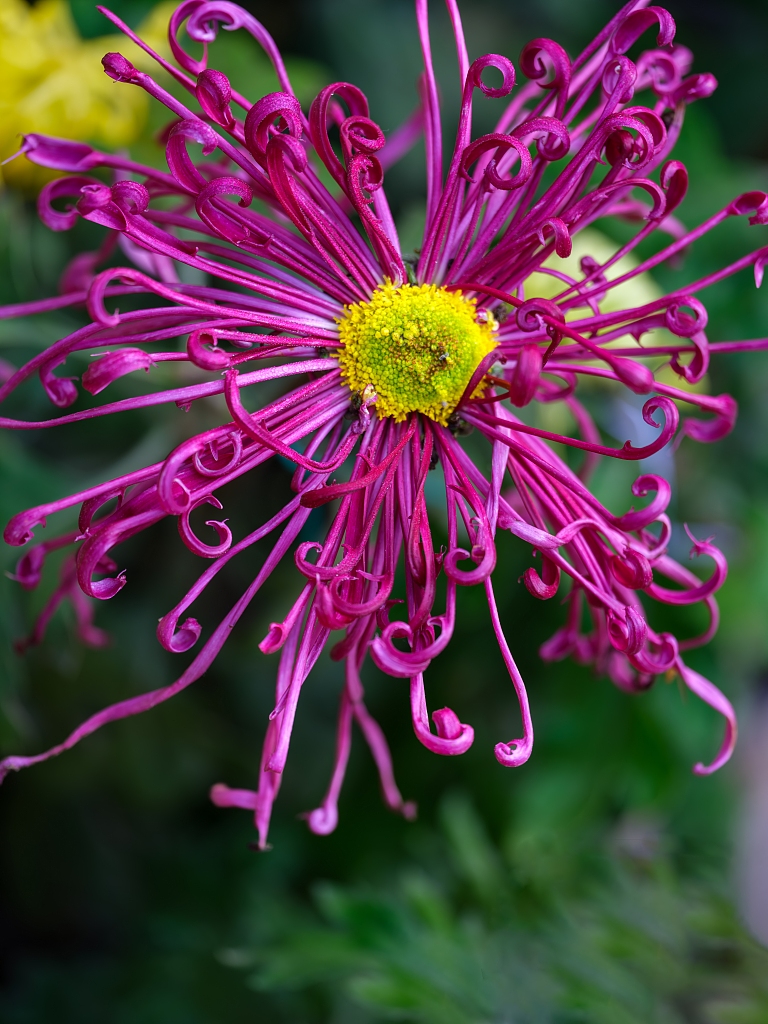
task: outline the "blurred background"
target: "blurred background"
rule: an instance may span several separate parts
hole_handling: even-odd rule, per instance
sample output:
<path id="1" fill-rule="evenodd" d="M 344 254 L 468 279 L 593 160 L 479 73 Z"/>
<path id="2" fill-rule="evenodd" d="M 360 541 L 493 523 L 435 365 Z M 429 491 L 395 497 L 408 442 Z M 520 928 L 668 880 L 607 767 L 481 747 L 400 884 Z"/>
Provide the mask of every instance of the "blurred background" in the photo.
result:
<path id="1" fill-rule="evenodd" d="M 398 1020 L 428 1024 L 765 1024 L 768 1014 L 768 824 L 768 358 L 767 354 L 719 357 L 707 387 L 734 394 L 742 410 L 734 433 L 711 448 L 685 439 L 675 456 L 673 520 L 725 549 L 732 571 L 720 594 L 723 622 L 715 642 L 689 659 L 737 704 L 744 734 L 735 760 L 714 778 L 695 778 L 689 768 L 715 753 L 722 723 L 673 680 L 633 698 L 571 662 L 545 666 L 536 650 L 560 625 L 561 607 L 533 600 L 517 581 L 531 555 L 508 535 L 499 539 L 499 612 L 529 689 L 537 737 L 532 761 L 515 772 L 497 766 L 492 745 L 516 730 L 518 713 L 478 589 L 461 590 L 456 638 L 430 673 L 434 706 L 449 705 L 476 728 L 476 743 L 464 757 L 440 759 L 419 745 L 411 729 L 405 682 L 368 671 L 369 704 L 390 737 L 400 789 L 420 806 L 418 821 L 406 823 L 383 809 L 369 756 L 356 736 L 337 831 L 327 839 L 311 835 L 298 815 L 318 804 L 332 763 L 339 668 L 322 659 L 304 691 L 268 853 L 254 853 L 248 813 L 217 810 L 206 799 L 211 783 L 253 784 L 276 668 L 256 647 L 278 608 L 288 608 L 298 586 L 292 565 L 282 567 L 243 619 L 214 667 L 189 692 L 139 718 L 111 725 L 59 759 L 8 779 L 0 794 L 0 1020 L 5 1024 L 252 1024 L 336 1024 Z M 105 703 L 172 681 L 179 662 L 155 643 L 154 626 L 200 569 L 168 521 L 119 550 L 131 585 L 96 611 L 112 645 L 92 651 L 77 643 L 68 606 L 55 615 L 42 645 L 15 652 L 55 583 L 55 558 L 38 593 L 0 576 L 0 750 L 4 754 L 44 749 Z M 129 86 L 116 86 L 102 75 L 98 59 L 110 48 L 128 52 L 89 0 L 0 0 L 0 157 L 16 150 L 19 132 L 37 130 L 130 149 L 152 163 L 163 158 L 154 136 L 166 119 Z M 678 151 L 693 178 L 681 219 L 693 225 L 740 191 L 768 187 L 768 9 L 762 0 L 672 0 L 680 40 L 695 52 L 694 71 L 712 71 L 721 83 L 713 98 L 690 109 Z M 367 91 L 374 118 L 389 132 L 413 110 L 419 55 L 411 0 L 266 0 L 247 4 L 281 45 L 303 103 L 328 81 L 351 80 Z M 185 414 L 153 410 L 49 433 L 0 436 L 0 518 L 163 454 L 212 416 L 205 407 Z M 0 300 L 6 304 L 54 294 L 66 260 L 100 244 L 100 230 L 86 223 L 56 236 L 37 223 L 33 196 L 45 178 L 21 159 L 7 166 L 0 202 Z M 464 1 L 470 57 L 493 50 L 516 58 L 528 38 L 553 35 L 574 56 L 616 11 L 609 0 Z M 747 272 L 707 294 L 711 340 L 762 337 L 768 323 L 764 298 Z M 697 276 L 764 242 L 742 219 L 707 237 L 680 268 L 659 268 L 660 288 Z M 275 88 L 266 62 L 248 36 L 221 33 L 210 58 L 251 99 Z M 15 365 L 82 322 L 84 314 L 69 312 L 0 324 L 0 358 Z M 231 486 L 226 509 L 235 533 L 286 493 L 291 470 L 275 463 Z M 423 152 L 418 148 L 388 175 L 388 191 L 406 246 L 415 244 L 423 214 Z M 206 629 L 250 580 L 248 558 L 235 562 L 198 609 Z M 434 3 L 434 43 L 449 121 L 458 101 L 448 20 Z M 112 9 L 160 46 L 169 9 L 139 0 L 120 0 Z M 632 466 L 605 464 L 596 475 L 596 493 L 617 513 L 631 505 Z M 624 441 L 617 397 L 597 391 L 590 398 L 601 425 Z M 672 628 L 690 636 L 703 627 L 696 609 L 667 610 Z M 27 419 L 51 414 L 42 392 L 28 391 L 23 411 Z M 489 130 L 493 117 L 478 104 L 478 131 Z M 18 553 L 5 548 L 2 567 L 11 573 Z M 605 224 L 604 233 L 619 241 L 626 228 Z"/>

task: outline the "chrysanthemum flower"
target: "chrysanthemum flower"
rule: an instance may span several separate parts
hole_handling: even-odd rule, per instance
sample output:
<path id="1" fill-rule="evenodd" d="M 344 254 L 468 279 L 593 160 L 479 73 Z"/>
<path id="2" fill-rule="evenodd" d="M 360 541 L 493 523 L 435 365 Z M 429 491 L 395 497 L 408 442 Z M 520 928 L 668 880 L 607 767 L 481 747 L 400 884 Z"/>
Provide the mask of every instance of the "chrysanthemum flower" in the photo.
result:
<path id="1" fill-rule="evenodd" d="M 388 806 L 410 817 L 414 808 L 400 797 L 384 735 L 366 708 L 359 672 L 367 656 L 388 675 L 409 680 L 413 727 L 418 739 L 435 754 L 461 755 L 473 742 L 473 728 L 447 707 L 428 713 L 424 673 L 452 639 L 458 586 L 481 586 L 522 716 L 521 734 L 494 747 L 500 765 L 521 766 L 532 754 L 533 730 L 526 691 L 504 634 L 492 583 L 498 530 L 509 530 L 540 559 L 522 578 L 533 599 L 565 598 L 566 623 L 540 652 L 548 661 L 572 654 L 630 692 L 646 689 L 659 673 L 679 673 L 683 683 L 726 718 L 725 739 L 704 775 L 728 760 L 737 727 L 728 699 L 683 661 L 682 652 L 708 640 L 718 624 L 714 594 L 726 577 L 726 561 L 710 540 L 693 539 L 693 552 L 715 561 L 706 583 L 668 556 L 670 484 L 657 474 L 642 472 L 632 490 L 648 504 L 616 515 L 595 499 L 586 482 L 596 458 L 642 460 L 661 450 L 679 430 L 679 402 L 711 415 L 684 419 L 678 435 L 712 442 L 732 428 L 736 409 L 730 396 L 710 397 L 685 387 L 703 379 L 710 358 L 701 290 L 751 264 L 760 275 L 766 249 L 648 304 L 618 309 L 605 301 L 620 286 L 677 255 L 726 217 L 746 214 L 763 224 L 768 200 L 761 192 L 742 196 L 690 232 L 673 215 L 687 191 L 687 169 L 669 158 L 688 104 L 715 89 L 712 75 L 688 75 L 692 54 L 674 43 L 675 24 L 667 11 L 631 0 L 575 61 L 553 40 L 535 39 L 521 53 L 522 87 L 510 59 L 493 53 L 469 63 L 456 2 L 446 0 L 456 39 L 462 102 L 457 136 L 446 172 L 425 0 L 415 0 L 424 67 L 418 111 L 387 140 L 361 91 L 350 83 L 329 84 L 303 113 L 272 39 L 251 15 L 227 1 L 185 0 L 171 20 L 170 41 L 178 68 L 153 55 L 191 96 L 181 103 L 117 52 L 103 57 L 104 71 L 123 88 L 140 88 L 170 109 L 166 172 L 56 138 L 28 135 L 23 146 L 29 160 L 70 173 L 46 187 L 38 208 L 51 229 L 68 230 L 79 216 L 106 227 L 136 265 L 93 273 L 80 258 L 63 296 L 7 310 L 6 316 L 85 304 L 93 322 L 51 346 L 15 373 L 1 391 L 4 397 L 35 373 L 54 404 L 64 408 L 79 398 L 75 380 L 55 373 L 75 351 L 102 352 L 82 377 L 82 388 L 94 397 L 130 371 L 149 370 L 146 395 L 82 408 L 43 422 L 2 421 L 7 428 L 36 430 L 167 403 L 184 409 L 206 396 L 224 395 L 228 421 L 189 438 L 157 463 L 15 516 L 4 533 L 9 544 L 24 545 L 53 514 L 80 504 L 78 531 L 28 548 L 16 573 L 23 586 L 37 584 L 46 552 L 66 544 L 75 552 L 53 600 L 75 599 L 86 640 L 97 641 L 82 598 L 113 599 L 127 583 L 111 557 L 124 540 L 173 515 L 186 548 L 210 562 L 196 583 L 160 621 L 157 638 L 168 651 L 200 650 L 174 684 L 101 710 L 46 753 L 2 761 L 2 774 L 56 756 L 105 723 L 152 708 L 201 678 L 269 574 L 286 557 L 296 563 L 296 602 L 259 644 L 265 655 L 280 651 L 276 691 L 254 790 L 213 786 L 214 803 L 253 810 L 262 847 L 288 753 L 300 693 L 326 643 L 344 668 L 335 763 L 326 795 L 307 823 L 318 834 L 333 830 L 355 721 L 370 747 Z M 293 497 L 277 515 L 236 539 L 224 520 L 211 519 L 216 544 L 195 535 L 189 515 L 202 504 L 220 508 L 223 486 L 277 456 L 294 464 Z M 251 102 L 177 41 L 182 25 L 193 40 L 212 43 L 219 25 L 249 32 L 273 61 L 282 90 Z M 383 187 L 384 171 L 423 133 L 426 148 L 427 224 L 418 254 L 403 255 Z M 658 436 L 643 448 L 606 446 L 577 392 L 580 382 L 597 378 L 648 396 L 641 414 Z M 270 536 L 273 544 L 253 582 L 208 638 L 188 611 L 229 560 Z M 605 262 L 583 257 L 578 273 L 566 272 L 574 234 L 610 215 L 638 224 L 635 236 Z M 646 605 L 689 605 L 704 604 L 712 623 L 703 636 L 681 639 L 648 626 Z M 564 402 L 578 426 L 579 437 L 562 436 L 522 421 L 515 408 Z M 152 391 L 152 368 L 162 362 L 187 363 L 211 375 L 207 381 Z M 509 98 L 494 133 L 472 138 L 472 106 L 477 95 Z M 443 485 L 446 543 L 436 550 L 424 485 L 433 469 Z M 611 269 L 654 232 L 672 237 L 616 279 Z M 330 524 L 322 542 L 300 541 L 311 510 L 327 505 Z M 471 459 L 462 437 L 471 430 L 488 444 L 487 470 Z M 557 281 L 552 299 L 525 296 L 534 271 Z M 105 299 L 128 294 L 148 300 L 131 312 L 108 312 Z M 577 473 L 557 454 L 551 441 L 586 453 Z M 658 44 L 631 61 L 626 54 L 649 28 Z M 660 363 L 682 377 L 682 389 L 654 379 Z M 283 382 L 280 397 L 259 401 L 266 383 Z M 190 284 L 180 265 L 202 273 L 205 284 Z M 111 186 L 91 174 L 96 168 L 112 172 Z M 487 85 L 487 71 L 501 75 L 501 85 Z M 661 344 L 642 344 L 661 329 Z M 71 197 L 65 213 L 52 203 Z"/>

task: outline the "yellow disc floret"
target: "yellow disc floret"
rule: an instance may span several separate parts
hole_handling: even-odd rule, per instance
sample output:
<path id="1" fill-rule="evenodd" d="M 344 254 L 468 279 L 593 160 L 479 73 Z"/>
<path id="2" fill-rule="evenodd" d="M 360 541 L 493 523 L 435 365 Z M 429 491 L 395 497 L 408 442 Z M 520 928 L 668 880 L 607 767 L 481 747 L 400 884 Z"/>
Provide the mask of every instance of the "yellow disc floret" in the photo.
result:
<path id="1" fill-rule="evenodd" d="M 341 346 L 338 356 L 343 379 L 353 392 L 361 395 L 376 391 L 376 415 L 402 421 L 411 412 L 420 412 L 445 426 L 481 360 L 495 348 L 493 333 L 495 323 L 491 314 L 481 313 L 488 319 L 478 319 L 475 300 L 464 297 L 461 293 L 431 284 L 415 285 L 386 282 L 375 290 L 370 300 L 345 307 L 344 316 L 338 321 Z"/>

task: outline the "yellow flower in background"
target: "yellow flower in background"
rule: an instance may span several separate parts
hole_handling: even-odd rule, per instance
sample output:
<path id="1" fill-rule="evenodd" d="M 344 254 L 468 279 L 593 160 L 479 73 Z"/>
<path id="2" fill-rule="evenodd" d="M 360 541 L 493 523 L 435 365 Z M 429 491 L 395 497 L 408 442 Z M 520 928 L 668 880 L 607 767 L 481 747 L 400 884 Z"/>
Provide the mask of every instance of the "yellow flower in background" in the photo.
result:
<path id="1" fill-rule="evenodd" d="M 554 270 L 578 280 L 582 277 L 581 258 L 589 257 L 601 264 L 606 264 L 619 248 L 619 244 L 594 228 L 588 228 L 574 236 L 571 255 L 563 259 L 554 253 L 542 266 L 548 270 Z M 641 307 L 659 299 L 664 292 L 649 272 L 633 276 L 612 288 L 599 301 L 600 310 L 604 313 Z M 525 283 L 525 298 L 536 297 L 552 299 L 566 287 L 562 279 L 546 272 L 533 272 Z M 653 366 L 658 382 L 671 384 L 684 391 L 706 393 L 710 382 L 706 375 L 694 385 L 674 373 L 668 365 L 668 357 L 662 356 Z M 606 279 L 612 281 L 629 274 L 639 265 L 639 259 L 633 254 L 626 254 L 606 270 Z M 649 350 L 656 346 L 675 344 L 678 339 L 665 328 L 658 328 L 644 335 L 643 343 Z M 579 320 L 587 314 L 586 307 L 578 307 L 566 313 L 565 320 Z M 626 345 L 626 338 L 607 343 L 606 347 L 620 348 Z M 545 415 L 552 416 L 557 406 L 542 406 Z M 602 389 L 603 385 L 597 379 L 589 383 L 592 388 Z"/>
<path id="2" fill-rule="evenodd" d="M 83 41 L 73 20 L 67 0 L 42 0 L 33 7 L 24 0 L 0 0 L 0 161 L 19 150 L 22 134 L 30 132 L 62 136 L 113 149 L 131 145 L 141 134 L 147 121 L 148 97 L 140 89 L 116 89 L 113 82 L 102 73 L 101 58 L 107 51 L 118 50 L 139 67 L 149 62 L 145 54 L 123 36 L 111 35 Z M 20 157 L 2 168 L 6 184 L 29 191 L 38 189 L 55 174 Z M 140 28 L 141 35 L 156 51 L 167 52 L 166 32 L 173 2 L 158 5 Z"/>
<path id="3" fill-rule="evenodd" d="M 582 258 L 589 257 L 601 264 L 607 263 L 619 248 L 619 244 L 594 228 L 587 228 L 573 237 L 571 254 L 564 259 L 554 254 L 544 264 L 544 268 L 562 273 L 579 281 L 583 275 L 581 264 Z M 660 297 L 663 293 L 650 274 L 646 273 L 632 277 L 624 283 L 609 290 L 600 303 L 601 311 L 605 313 L 644 305 Z M 566 287 L 562 279 L 545 272 L 535 272 L 526 280 L 525 297 L 553 298 Z M 638 266 L 639 261 L 636 256 L 627 254 L 606 270 L 606 279 L 613 280 L 623 276 Z M 580 319 L 586 314 L 583 307 L 570 312 L 566 319 Z"/>
<path id="4" fill-rule="evenodd" d="M 138 47 L 122 35 L 116 34 L 83 40 L 73 20 L 68 0 L 41 0 L 32 7 L 26 0 L 0 0 L 0 162 L 19 150 L 23 133 L 36 132 L 87 142 L 110 151 L 143 142 L 161 124 L 148 125 L 149 101 L 142 89 L 120 89 L 104 73 L 100 60 L 106 52 L 118 51 L 140 69 L 152 72 L 172 92 L 179 92 L 177 85 Z M 236 88 L 258 97 L 279 88 L 270 60 L 233 33 L 223 32 L 217 42 L 217 66 L 231 77 Z M 285 60 L 300 102 L 309 102 L 330 77 L 325 69 L 314 62 L 297 57 Z M 36 166 L 22 156 L 1 168 L 0 181 L 28 192 L 35 191 L 58 173 Z M 176 4 L 170 0 L 157 5 L 137 30 L 146 43 L 165 57 L 170 57 L 167 35 L 168 22 Z M 143 145 L 142 159 L 152 162 L 152 156 Z"/>

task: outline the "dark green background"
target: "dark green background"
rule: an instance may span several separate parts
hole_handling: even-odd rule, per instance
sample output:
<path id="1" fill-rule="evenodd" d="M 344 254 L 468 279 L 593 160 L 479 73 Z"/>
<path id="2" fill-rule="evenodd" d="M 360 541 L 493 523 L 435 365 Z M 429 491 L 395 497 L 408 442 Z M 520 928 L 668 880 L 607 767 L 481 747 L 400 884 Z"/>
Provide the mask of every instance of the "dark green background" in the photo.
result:
<path id="1" fill-rule="evenodd" d="M 673 683 L 631 698 L 577 665 L 540 663 L 536 649 L 560 624 L 561 606 L 534 601 L 516 581 L 531 559 L 523 545 L 503 535 L 495 579 L 508 640 L 529 686 L 537 736 L 533 759 L 519 771 L 501 769 L 492 755 L 493 743 L 517 733 L 517 709 L 491 631 L 481 588 L 461 591 L 456 636 L 427 679 L 433 706 L 449 705 L 476 728 L 475 746 L 461 759 L 440 759 L 419 746 L 411 730 L 406 682 L 367 673 L 370 706 L 388 733 L 403 794 L 419 802 L 419 821 L 408 825 L 383 809 L 369 756 L 356 736 L 337 831 L 328 838 L 313 837 L 296 816 L 319 803 L 331 765 L 339 668 L 322 659 L 305 688 L 268 854 L 254 854 L 248 814 L 212 808 L 205 795 L 212 782 L 249 786 L 254 780 L 276 664 L 256 647 L 277 609 L 287 609 L 299 584 L 290 563 L 280 570 L 240 624 L 214 668 L 191 690 L 150 714 L 108 727 L 56 761 L 10 778 L 1 790 L 0 1019 L 4 1024 L 204 1024 L 418 1021 L 452 1024 L 531 1022 L 761 1024 L 768 1019 L 768 956 L 740 930 L 732 905 L 732 839 L 747 774 L 738 761 L 710 780 L 693 778 L 689 765 L 715 751 L 722 727 L 714 714 Z M 185 656 L 166 655 L 154 640 L 154 625 L 201 569 L 168 522 L 119 549 L 130 585 L 97 613 L 114 642 L 106 651 L 85 651 L 74 642 L 66 609 L 55 618 L 44 646 L 19 659 L 12 650 L 55 578 L 31 596 L 3 577 L 0 744 L 7 753 L 43 749 L 99 706 L 174 679 Z M 742 405 L 738 428 L 719 446 L 681 445 L 673 519 L 715 531 L 732 563 L 722 595 L 723 624 L 717 641 L 690 661 L 722 687 L 751 722 L 768 656 L 767 355 L 723 357 L 711 370 L 711 391 L 730 390 Z M 692 225 L 739 191 L 767 185 L 768 117 L 765 56 L 768 10 L 760 2 L 672 4 L 680 39 L 696 51 L 695 69 L 715 72 L 722 86 L 711 100 L 691 109 L 678 156 L 689 164 L 693 183 L 681 216 Z M 388 131 L 412 110 L 419 55 L 409 0 L 287 0 L 252 6 L 287 53 L 313 61 L 326 78 L 355 80 L 369 94 L 373 115 Z M 203 429 L 214 413 L 197 408 L 187 414 L 154 411 L 48 433 L 0 437 L 1 517 L 129 465 L 158 459 L 192 429 Z M 527 38 L 551 34 L 574 54 L 615 10 L 608 2 L 463 3 L 471 57 L 493 49 L 516 57 Z M 7 194 L 1 203 L 0 288 L 4 302 L 51 294 L 66 257 L 99 241 L 90 224 L 56 237 L 39 226 L 24 199 Z M 712 340 L 766 334 L 765 302 L 746 273 L 707 296 Z M 277 462 L 229 488 L 225 508 L 237 537 L 288 493 L 289 471 Z M 732 223 L 692 252 L 684 269 L 659 271 L 659 283 L 675 284 L 764 242 L 765 229 Z M 65 315 L 0 326 L 2 354 L 17 362 L 80 321 Z M 415 152 L 388 177 L 394 207 L 402 222 L 415 223 L 423 197 L 420 153 Z M 232 565 L 195 609 L 207 631 L 244 588 L 256 558 Z M 619 513 L 629 506 L 630 467 L 603 466 L 596 487 Z M 434 3 L 437 59 L 449 111 L 456 103 L 446 19 Z M 30 418 L 50 414 L 40 391 L 32 387 L 8 406 Z M 101 35 L 105 25 L 86 0 L 76 0 L 73 11 L 84 35 Z M 665 618 L 685 636 L 703 625 L 698 611 L 682 609 Z M 248 80 L 248 50 L 228 42 L 228 69 Z M 116 10 L 136 25 L 150 5 L 122 2 Z M 491 118 L 478 110 L 478 131 Z"/>

